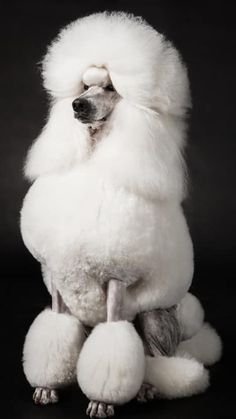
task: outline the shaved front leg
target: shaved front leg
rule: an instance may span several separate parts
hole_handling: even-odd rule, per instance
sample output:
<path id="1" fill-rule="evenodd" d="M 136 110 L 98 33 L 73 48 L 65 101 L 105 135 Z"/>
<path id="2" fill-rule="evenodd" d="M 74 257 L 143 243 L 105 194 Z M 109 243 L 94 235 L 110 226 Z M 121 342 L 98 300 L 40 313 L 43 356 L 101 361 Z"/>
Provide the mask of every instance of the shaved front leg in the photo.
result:
<path id="1" fill-rule="evenodd" d="M 36 405 L 37 404 L 45 405 L 50 404 L 57 403 L 59 399 L 58 392 L 56 389 L 51 389 L 44 387 L 36 387 L 33 395 L 33 399 Z M 51 282 L 50 287 L 52 299 L 52 311 L 56 312 L 57 313 L 70 313 L 69 309 L 68 308 L 64 302 L 51 277 Z"/>
<path id="2" fill-rule="evenodd" d="M 123 306 L 125 287 L 124 283 L 121 281 L 116 279 L 112 279 L 108 281 L 107 290 L 107 322 L 116 322 L 122 320 L 123 310 Z M 111 404 L 109 404 L 95 400 L 91 400 L 86 411 L 87 415 L 91 417 L 104 418 L 114 415 L 114 406 Z"/>
<path id="3" fill-rule="evenodd" d="M 70 311 L 63 300 L 59 292 L 52 281 L 51 285 L 52 295 L 52 311 L 59 313 L 70 313 Z"/>
<path id="4" fill-rule="evenodd" d="M 113 279 L 112 279 L 108 282 L 107 297 L 107 321 L 109 322 L 122 320 L 123 308 L 124 294 L 125 290 L 125 286 L 123 282 L 119 280 Z"/>

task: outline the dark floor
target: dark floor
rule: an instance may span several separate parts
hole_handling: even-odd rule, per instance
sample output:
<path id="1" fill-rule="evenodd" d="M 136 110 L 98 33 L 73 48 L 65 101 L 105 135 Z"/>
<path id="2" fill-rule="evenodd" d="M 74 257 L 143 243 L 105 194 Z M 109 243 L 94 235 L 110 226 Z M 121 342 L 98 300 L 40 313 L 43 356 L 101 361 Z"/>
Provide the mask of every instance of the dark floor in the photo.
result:
<path id="1" fill-rule="evenodd" d="M 144 17 L 157 29 L 171 39 L 180 51 L 188 67 L 193 100 L 193 109 L 190 121 L 189 142 L 186 156 L 191 180 L 190 196 L 185 205 L 186 214 L 194 246 L 196 257 L 193 291 L 202 301 L 209 321 L 215 326 L 223 339 L 224 353 L 222 360 L 211 369 L 211 388 L 204 394 L 187 399 L 172 401 L 154 401 L 142 406 L 135 401 L 116 409 L 116 417 L 128 418 L 183 419 L 236 418 L 236 403 L 234 379 L 235 331 L 235 232 L 236 196 L 235 192 L 236 166 L 235 82 L 236 66 L 236 29 L 233 2 L 214 1 L 150 0 L 143 2 L 128 0 L 91 0 L 84 2 L 77 0 L 1 1 L 0 44 L 1 49 L 0 80 L 1 131 L 0 144 L 0 174 L 1 208 L 0 227 L 1 305 L 2 309 L 1 334 L 0 398 L 4 419 L 69 419 L 85 417 L 85 412 L 88 401 L 76 387 L 62 392 L 59 405 L 44 407 L 35 406 L 31 399 L 32 391 L 23 374 L 21 360 L 24 337 L 35 316 L 50 302 L 49 297 L 40 277 L 39 266 L 27 252 L 20 238 L 19 214 L 23 198 L 29 186 L 23 179 L 22 168 L 27 149 L 42 128 L 47 111 L 47 99 L 41 85 L 40 73 L 37 64 L 46 50 L 46 46 L 57 33 L 58 29 L 79 16 L 106 9 L 125 10 Z"/>

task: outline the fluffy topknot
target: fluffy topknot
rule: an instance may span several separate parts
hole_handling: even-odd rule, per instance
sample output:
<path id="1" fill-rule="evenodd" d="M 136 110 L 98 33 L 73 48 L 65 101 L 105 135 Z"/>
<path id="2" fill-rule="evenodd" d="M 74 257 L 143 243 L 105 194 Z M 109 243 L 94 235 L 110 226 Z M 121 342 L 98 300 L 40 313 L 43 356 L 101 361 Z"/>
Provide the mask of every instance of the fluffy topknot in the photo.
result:
<path id="1" fill-rule="evenodd" d="M 136 105 L 142 105 L 160 112 L 181 116 L 190 105 L 189 89 L 186 69 L 173 45 L 141 18 L 122 12 L 101 12 L 77 19 L 62 30 L 49 47 L 48 51 L 43 61 L 43 72 L 44 86 L 54 98 L 73 96 L 81 92 L 83 73 L 91 66 L 104 67 L 108 70 L 113 84 L 120 95 L 125 99 Z"/>

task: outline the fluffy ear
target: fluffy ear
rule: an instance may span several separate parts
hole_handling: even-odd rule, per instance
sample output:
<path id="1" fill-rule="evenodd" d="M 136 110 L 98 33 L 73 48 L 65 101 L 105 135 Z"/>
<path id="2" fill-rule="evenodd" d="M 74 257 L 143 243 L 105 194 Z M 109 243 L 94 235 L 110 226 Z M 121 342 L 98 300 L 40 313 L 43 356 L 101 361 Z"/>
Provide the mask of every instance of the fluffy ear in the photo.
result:
<path id="1" fill-rule="evenodd" d="M 76 163 L 85 159 L 88 152 L 88 144 L 87 131 L 83 125 L 77 120 L 74 119 L 71 103 L 72 105 L 73 98 L 65 98 L 57 101 L 52 104 L 47 123 L 39 136 L 34 142 L 29 151 L 26 160 L 24 171 L 26 178 L 32 181 L 36 179 L 39 176 L 51 173 L 59 172 L 67 169 L 71 167 Z"/>
<path id="2" fill-rule="evenodd" d="M 97 147 L 92 157 L 101 173 L 105 172 L 106 176 L 120 187 L 124 187 L 131 191 L 152 199 L 165 199 L 174 196 L 181 201 L 185 192 L 185 170 L 184 161 L 181 153 L 183 148 L 185 135 L 185 123 L 183 119 L 176 116 L 159 114 L 148 109 L 134 106 L 122 99 L 118 104 L 113 112 L 111 120 L 111 128 L 109 133 Z"/>

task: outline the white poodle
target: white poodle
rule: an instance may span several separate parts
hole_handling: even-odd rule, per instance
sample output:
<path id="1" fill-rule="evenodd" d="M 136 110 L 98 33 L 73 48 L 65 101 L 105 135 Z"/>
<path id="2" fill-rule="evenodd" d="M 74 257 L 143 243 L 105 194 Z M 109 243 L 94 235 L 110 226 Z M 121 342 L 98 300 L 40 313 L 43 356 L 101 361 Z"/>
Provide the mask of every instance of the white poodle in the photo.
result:
<path id="1" fill-rule="evenodd" d="M 193 248 L 181 205 L 186 192 L 186 173 L 182 154 L 186 135 L 185 114 L 191 103 L 186 69 L 173 45 L 140 18 L 125 14 L 104 12 L 91 15 L 77 20 L 63 29 L 49 48 L 43 62 L 44 85 L 52 98 L 48 122 L 30 149 L 25 166 L 25 174 L 33 183 L 25 198 L 21 214 L 21 229 L 24 243 L 42 266 L 43 279 L 52 297 L 52 309 L 47 308 L 35 319 L 26 337 L 23 358 L 24 372 L 30 384 L 36 388 L 33 396 L 36 403 L 46 404 L 58 400 L 57 389 L 77 379 L 80 387 L 90 400 L 87 412 L 90 416 L 104 417 L 114 414 L 114 405 L 127 402 L 136 396 L 140 400 L 156 397 L 172 398 L 192 395 L 204 391 L 208 385 L 208 373 L 203 364 L 210 365 L 220 358 L 221 342 L 215 331 L 203 321 L 203 310 L 198 300 L 188 292 L 193 277 Z"/>

